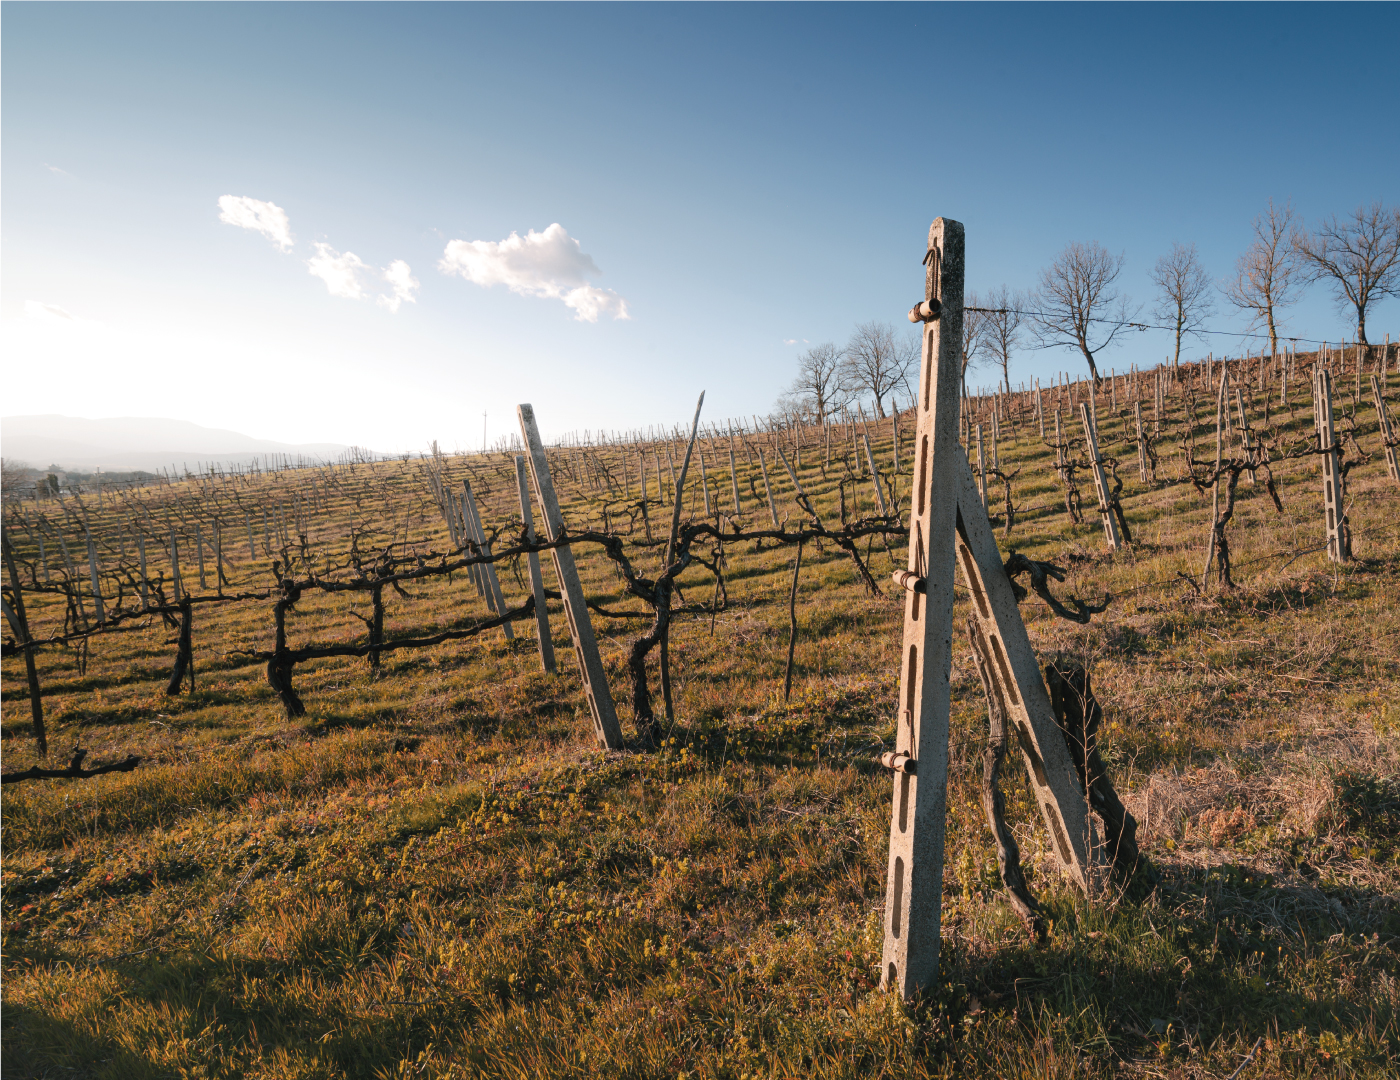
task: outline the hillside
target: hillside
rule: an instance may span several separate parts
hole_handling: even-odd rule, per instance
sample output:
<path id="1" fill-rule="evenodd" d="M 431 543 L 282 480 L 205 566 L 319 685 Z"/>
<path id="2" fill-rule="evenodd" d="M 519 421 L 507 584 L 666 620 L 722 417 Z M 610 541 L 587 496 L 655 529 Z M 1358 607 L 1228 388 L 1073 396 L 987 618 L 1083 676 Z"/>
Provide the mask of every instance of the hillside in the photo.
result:
<path id="1" fill-rule="evenodd" d="M 1213 500 L 1189 481 L 1185 447 L 1215 460 L 1214 396 L 1195 365 L 1167 390 L 1154 477 L 1139 478 L 1131 401 L 1151 385 L 1123 379 L 1097 396 L 1099 441 L 1118 477 L 1133 544 L 1111 554 L 1083 470 L 1084 521 L 1074 522 L 1028 395 L 1014 395 L 997 425 L 1015 519 L 1005 521 L 1006 490 L 993 481 L 989 500 L 1000 546 L 1063 568 L 1056 596 L 1110 601 L 1086 624 L 1063 621 L 1033 595 L 1020 608 L 1040 660 L 1084 663 L 1105 711 L 1101 749 L 1138 827 L 1147 863 L 1091 903 L 1064 881 L 1019 764 L 1004 768 L 1003 790 L 1031 889 L 1047 912 L 1045 940 L 1029 937 L 1006 902 L 980 800 L 988 707 L 960 631 L 954 645 L 941 988 L 914 1009 L 877 990 L 892 784 L 875 759 L 893 746 L 901 609 L 888 575 L 905 564 L 907 533 L 879 512 L 859 436 L 868 432 L 887 495 L 907 515 L 913 423 L 832 424 L 701 440 L 683 493 L 683 522 L 769 534 L 740 541 L 701 533 L 675 603 L 669 658 L 675 708 L 659 749 L 645 749 L 633 704 L 628 652 L 652 620 L 599 539 L 573 545 L 627 747 L 599 750 L 558 601 L 549 604 L 558 674 L 542 673 L 530 614 L 506 641 L 466 569 L 383 587 L 383 641 L 470 632 L 437 645 L 296 662 L 297 716 L 267 681 L 280 617 L 292 648 L 363 646 L 376 615 L 365 583 L 374 565 L 449 566 L 442 494 L 469 484 L 498 554 L 520 536 L 514 461 L 502 454 L 205 478 L 83 506 L 98 538 L 109 624 L 96 629 L 84 564 L 69 595 L 56 535 L 82 560 L 77 509 L 27 505 L 6 521 L 36 638 L 67 637 L 37 653 L 53 764 L 80 743 L 90 764 L 141 755 L 135 770 L 82 781 L 45 780 L 4 786 L 4 1068 L 13 1075 L 341 1077 L 1229 1077 L 1254 1049 L 1243 1077 L 1395 1075 L 1400 1057 L 1400 693 L 1400 526 L 1371 399 L 1353 400 L 1350 361 L 1341 361 L 1335 403 L 1346 446 L 1353 560 L 1326 560 L 1318 458 L 1277 455 L 1270 476 L 1241 477 L 1228 534 L 1236 588 L 1201 579 Z M 684 443 L 551 448 L 550 462 L 571 534 L 612 535 L 638 575 L 658 573 Z M 1256 432 L 1278 449 L 1303 446 L 1313 428 L 1305 356 L 1282 403 L 1276 373 L 1237 372 Z M 167 697 L 176 630 L 143 610 L 133 582 L 140 536 L 154 597 L 171 597 L 170 529 L 192 604 L 193 688 Z M 793 691 L 783 700 L 799 509 L 780 447 L 829 532 L 867 528 L 855 550 L 882 588 L 872 595 L 849 551 L 829 539 L 806 541 L 796 582 Z M 6 772 L 37 764 L 22 659 L 6 654 L 2 733 Z M 531 595 L 522 554 L 496 564 L 508 608 Z M 968 403 L 990 441 L 993 402 Z M 664 719 L 655 652 L 646 685 Z M 764 469 L 783 527 L 769 521 Z M 216 581 L 215 528 L 229 580 Z M 1069 397 L 1045 393 L 1048 421 Z"/>
<path id="2" fill-rule="evenodd" d="M 210 462 L 246 464 L 269 454 L 280 453 L 315 460 L 332 460 L 349 447 L 329 443 L 293 444 L 254 438 L 232 431 L 205 427 L 186 421 L 162 418 L 125 417 L 96 419 L 49 414 L 0 417 L 0 450 L 6 458 L 24 461 L 38 469 L 54 464 L 66 469 L 153 470 Z"/>

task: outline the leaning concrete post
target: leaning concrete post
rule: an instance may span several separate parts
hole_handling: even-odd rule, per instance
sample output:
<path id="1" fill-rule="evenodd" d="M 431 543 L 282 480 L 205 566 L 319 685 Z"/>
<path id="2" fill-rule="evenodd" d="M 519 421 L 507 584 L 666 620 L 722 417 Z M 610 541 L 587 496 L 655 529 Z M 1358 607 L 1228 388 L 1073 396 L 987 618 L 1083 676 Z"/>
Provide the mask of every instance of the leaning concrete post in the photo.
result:
<path id="1" fill-rule="evenodd" d="M 554 653 L 538 552 L 532 551 L 528 554 L 529 572 L 535 607 L 538 643 L 541 662 L 544 671 L 551 674 L 556 672 Z M 525 542 L 535 543 L 532 507 L 526 477 L 526 464 L 524 456 L 516 456 L 514 460 Z"/>
<path id="2" fill-rule="evenodd" d="M 1389 476 L 1394 481 L 1400 484 L 1400 464 L 1397 460 L 1396 440 L 1386 404 L 1378 377 L 1374 372 L 1370 377 L 1370 382 L 1378 418 L 1380 432 L 1383 440 Z M 1382 356 L 1380 362 L 1382 369 L 1386 358 Z"/>
<path id="3" fill-rule="evenodd" d="M 1112 512 L 1111 500 L 1101 457 L 1098 449 L 1095 428 L 1091 418 L 1089 402 L 1081 402 L 1079 407 L 1086 440 L 1086 445 L 1099 503 L 1099 507 L 1109 548 L 1115 551 L 1121 547 L 1121 541 L 1117 525 Z"/>
<path id="4" fill-rule="evenodd" d="M 469 524 L 469 531 L 474 534 L 475 541 L 481 554 L 487 556 L 492 554 L 490 545 L 487 541 L 471 488 L 469 482 L 463 480 L 463 510 Z M 494 562 L 478 564 L 487 588 L 487 597 L 491 607 L 500 615 L 506 614 L 506 607 Z M 512 624 L 507 622 L 501 626 L 506 640 L 513 640 L 514 636 Z"/>
<path id="5" fill-rule="evenodd" d="M 600 744 L 609 749 L 619 749 L 624 744 L 571 548 L 566 544 L 551 550 L 561 595 L 587 697 Z M 535 491 L 541 507 L 547 537 L 552 543 L 564 539 L 565 527 L 532 406 L 522 403 L 517 409 L 523 440 L 527 449 Z"/>
<path id="6" fill-rule="evenodd" d="M 898 989 L 906 1000 L 935 984 L 938 973 L 945 826 L 958 462 L 963 453 L 958 439 L 963 306 L 964 232 L 961 223 L 939 218 L 931 226 L 928 242 L 925 298 L 910 314 L 911 321 L 922 325 L 922 347 L 914 455 L 908 574 L 923 585 L 906 593 L 894 773 L 894 785 L 880 986 Z"/>
<path id="7" fill-rule="evenodd" d="M 1331 374 L 1325 367 L 1319 367 L 1316 372 L 1314 387 L 1319 446 L 1323 453 L 1323 483 L 1328 557 L 1330 561 L 1345 562 L 1351 560 L 1350 535 L 1345 515 L 1345 482 L 1340 470 L 1341 453 L 1335 437 L 1331 390 Z"/>

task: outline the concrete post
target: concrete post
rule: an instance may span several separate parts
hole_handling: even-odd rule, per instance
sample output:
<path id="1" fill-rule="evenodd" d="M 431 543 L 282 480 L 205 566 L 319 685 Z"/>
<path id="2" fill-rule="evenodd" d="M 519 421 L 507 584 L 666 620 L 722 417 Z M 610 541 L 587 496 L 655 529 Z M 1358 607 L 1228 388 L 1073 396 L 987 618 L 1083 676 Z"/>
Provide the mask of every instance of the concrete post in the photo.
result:
<path id="1" fill-rule="evenodd" d="M 599 742 L 606 749 L 620 749 L 623 744 L 622 736 L 571 548 L 566 545 L 551 550 L 566 615 Z M 565 528 L 532 406 L 522 403 L 517 409 L 523 440 L 527 449 L 535 491 L 543 513 L 546 535 L 551 542 L 563 539 Z"/>
<path id="2" fill-rule="evenodd" d="M 922 344 L 914 458 L 908 576 L 920 586 L 906 591 L 893 794 L 881 977 L 882 988 L 898 988 L 905 1000 L 934 985 L 938 974 L 946 801 L 955 543 L 957 510 L 957 460 L 963 453 L 958 441 L 965 233 L 960 223 L 939 218 L 932 223 L 927 244 L 925 299 L 910 312 L 911 321 L 922 325 Z"/>
<path id="3" fill-rule="evenodd" d="M 1333 416 L 1330 372 L 1324 367 L 1319 367 L 1315 374 L 1314 388 L 1319 447 L 1323 452 L 1323 486 L 1328 559 L 1335 562 L 1348 562 L 1351 557 L 1349 528 L 1345 515 L 1345 483 L 1340 470 L 1341 452 L 1335 437 Z"/>

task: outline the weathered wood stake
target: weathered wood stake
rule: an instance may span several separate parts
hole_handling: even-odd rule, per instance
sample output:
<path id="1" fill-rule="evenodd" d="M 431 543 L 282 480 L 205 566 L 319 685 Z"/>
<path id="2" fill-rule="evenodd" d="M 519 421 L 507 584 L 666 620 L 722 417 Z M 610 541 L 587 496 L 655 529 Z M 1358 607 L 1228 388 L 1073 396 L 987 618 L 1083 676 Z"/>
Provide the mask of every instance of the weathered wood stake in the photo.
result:
<path id="1" fill-rule="evenodd" d="M 620 749 L 624 743 L 571 548 L 565 545 L 551 549 L 561 595 L 587 697 L 600 744 L 609 749 Z M 541 508 L 547 538 L 553 543 L 564 539 L 565 527 L 532 406 L 520 403 L 517 410 L 523 440 L 527 450 L 535 492 Z"/>
<path id="2" fill-rule="evenodd" d="M 538 552 L 532 551 L 528 553 L 529 576 L 534 599 L 539 652 L 543 670 L 550 674 L 556 673 L 556 665 Z M 524 529 L 524 538 L 528 544 L 535 542 L 532 506 L 528 490 L 526 459 L 517 455 L 514 459 L 521 513 Z"/>
<path id="3" fill-rule="evenodd" d="M 1082 401 L 1079 406 L 1082 424 L 1084 429 L 1088 454 L 1099 503 L 1099 508 L 1109 548 L 1115 551 L 1119 550 L 1122 545 L 1117 523 L 1114 518 L 1112 503 L 1101 456 L 1098 449 L 1095 427 L 1091 418 L 1090 404 Z"/>
<path id="4" fill-rule="evenodd" d="M 1387 404 L 1384 398 L 1378 376 L 1373 373 L 1370 377 L 1371 388 L 1378 417 L 1378 423 L 1384 446 L 1389 476 L 1394 481 L 1400 484 L 1400 464 L 1397 460 L 1396 441 L 1391 420 L 1389 416 Z M 1383 369 L 1385 358 L 1383 354 L 1378 362 Z"/>

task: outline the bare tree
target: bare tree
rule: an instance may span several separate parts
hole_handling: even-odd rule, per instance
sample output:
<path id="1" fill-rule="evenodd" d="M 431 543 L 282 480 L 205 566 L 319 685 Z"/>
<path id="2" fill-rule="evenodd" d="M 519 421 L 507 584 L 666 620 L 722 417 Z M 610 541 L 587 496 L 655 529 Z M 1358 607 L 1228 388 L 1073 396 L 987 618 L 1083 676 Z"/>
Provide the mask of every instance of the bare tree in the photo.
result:
<path id="1" fill-rule="evenodd" d="M 1221 287 L 1230 304 L 1252 314 L 1251 327 L 1264 323 L 1268 331 L 1271 355 L 1277 355 L 1278 310 L 1296 303 L 1301 282 L 1299 262 L 1293 239 L 1299 224 L 1290 202 L 1276 208 L 1271 198 L 1266 211 L 1252 222 L 1255 239 L 1237 261 L 1234 276 Z"/>
<path id="2" fill-rule="evenodd" d="M 1157 303 L 1154 313 L 1156 317 L 1170 324 L 1174 331 L 1173 371 L 1178 367 L 1183 337 L 1200 334 L 1204 320 L 1214 312 L 1211 279 L 1200 264 L 1195 244 L 1185 245 L 1175 242 L 1170 254 L 1159 258 L 1149 276 L 1158 289 Z"/>
<path id="3" fill-rule="evenodd" d="M 984 309 L 984 303 L 976 292 L 966 293 L 964 305 L 962 356 L 961 372 L 965 389 L 967 370 L 977 367 L 985 356 L 988 347 L 986 317 Z"/>
<path id="4" fill-rule="evenodd" d="M 886 417 L 883 401 L 898 388 L 908 386 L 908 370 L 914 354 L 903 339 L 897 337 L 892 326 L 884 323 L 868 322 L 858 326 L 844 352 L 844 374 L 847 388 L 856 393 L 868 393 L 873 397 L 878 417 Z"/>
<path id="5" fill-rule="evenodd" d="M 1296 236 L 1296 249 L 1303 260 L 1308 281 L 1330 280 L 1338 308 L 1354 308 L 1357 325 L 1356 341 L 1367 345 L 1365 325 L 1368 306 L 1387 296 L 1400 295 L 1400 209 L 1387 211 L 1378 200 L 1368 208 L 1359 207 L 1347 218 L 1331 216 L 1323 221 L 1314 234 L 1300 233 Z"/>
<path id="6" fill-rule="evenodd" d="M 1095 241 L 1085 244 L 1075 242 L 1066 247 L 1041 274 L 1040 286 L 1034 300 L 1036 311 L 1032 324 L 1041 348 L 1062 347 L 1078 349 L 1086 361 L 1096 386 L 1102 381 L 1095 362 L 1095 355 L 1105 349 L 1130 323 L 1137 313 L 1130 309 L 1128 298 L 1117 291 L 1114 286 L 1125 262 L 1122 255 L 1114 256 Z"/>
<path id="7" fill-rule="evenodd" d="M 1024 315 L 1028 302 L 1023 293 L 1010 291 L 1003 285 L 985 296 L 980 305 L 985 309 L 981 314 L 986 351 L 992 360 L 1001 368 L 1003 385 L 1007 393 L 1011 392 L 1009 380 L 1009 359 L 1019 342 Z"/>
<path id="8" fill-rule="evenodd" d="M 838 411 L 849 400 L 844 381 L 843 352 L 834 343 L 823 343 L 810 348 L 799 358 L 797 375 L 779 403 L 792 408 L 819 423 Z"/>
<path id="9" fill-rule="evenodd" d="M 0 458 L 0 489 L 9 497 L 16 497 L 19 490 L 26 488 L 31 490 L 38 474 L 28 463 L 11 458 Z"/>

